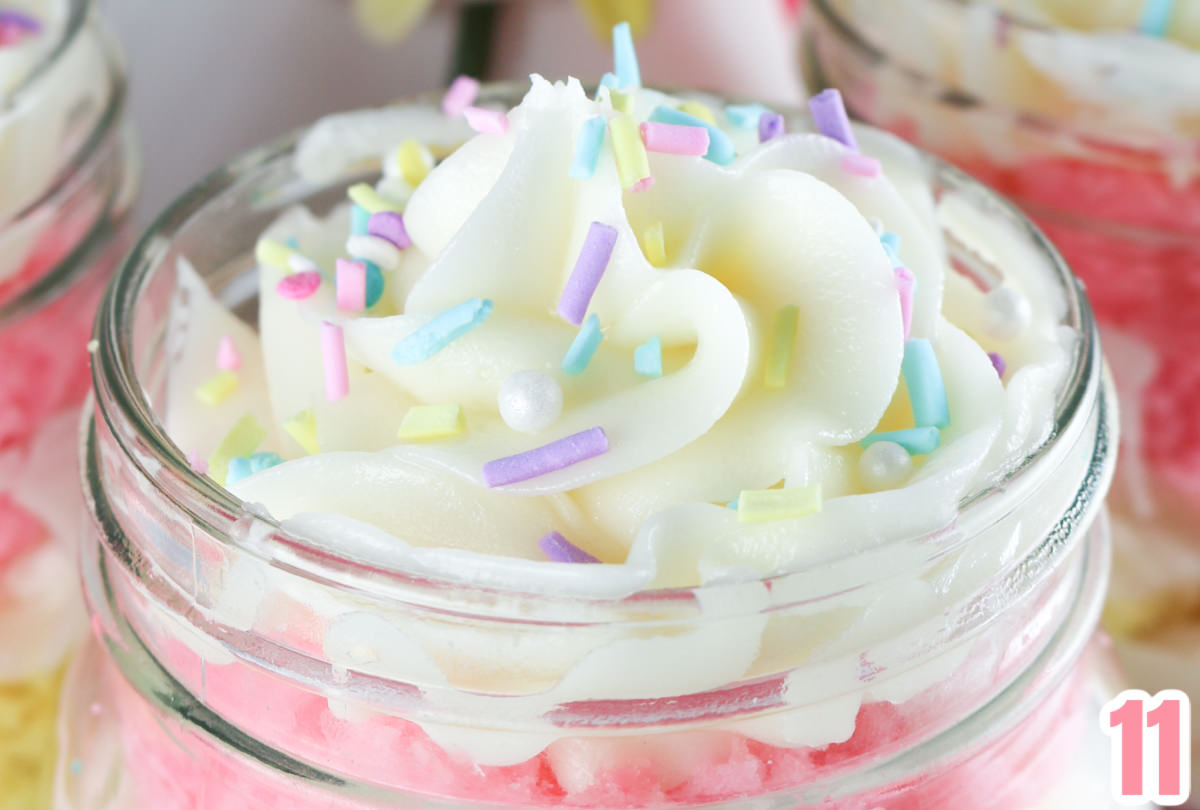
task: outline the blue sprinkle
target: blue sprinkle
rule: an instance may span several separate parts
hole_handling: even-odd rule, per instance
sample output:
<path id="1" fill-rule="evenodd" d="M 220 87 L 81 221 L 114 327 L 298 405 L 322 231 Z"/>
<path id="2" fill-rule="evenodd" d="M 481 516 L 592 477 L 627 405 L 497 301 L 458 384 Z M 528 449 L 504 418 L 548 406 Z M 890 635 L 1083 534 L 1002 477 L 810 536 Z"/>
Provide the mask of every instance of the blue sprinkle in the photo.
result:
<path id="1" fill-rule="evenodd" d="M 368 210 L 355 203 L 352 208 L 351 219 L 351 235 L 367 235 L 369 222 L 371 214 Z"/>
<path id="2" fill-rule="evenodd" d="M 562 362 L 562 369 L 572 375 L 579 375 L 586 369 L 599 346 L 603 338 L 598 316 L 593 312 L 584 322 L 567 352 Z"/>
<path id="3" fill-rule="evenodd" d="M 256 474 L 265 470 L 283 463 L 282 457 L 278 454 L 274 452 L 260 452 L 252 455 L 248 458 L 251 474 Z"/>
<path id="4" fill-rule="evenodd" d="M 1146 0 L 1143 7 L 1138 29 L 1142 33 L 1150 36 L 1161 37 L 1165 36 L 1169 27 L 1174 5 L 1174 0 Z"/>
<path id="5" fill-rule="evenodd" d="M 938 361 L 930 342 L 925 339 L 910 339 L 906 344 L 901 368 L 907 387 L 915 425 L 919 427 L 930 427 L 945 428 L 950 424 L 950 418 L 946 390 Z"/>
<path id="6" fill-rule="evenodd" d="M 82 774 L 83 764 L 80 759 L 72 759 L 69 766 L 71 774 L 76 775 Z"/>
<path id="7" fill-rule="evenodd" d="M 730 122 L 742 129 L 757 131 L 761 116 L 772 112 L 769 108 L 757 103 L 752 104 L 730 105 L 725 108 L 725 113 Z"/>
<path id="8" fill-rule="evenodd" d="M 740 496 L 727 503 L 725 508 L 732 510 L 736 512 L 739 508 Z"/>
<path id="9" fill-rule="evenodd" d="M 879 238 L 884 249 L 894 265 L 899 263 L 898 252 L 900 248 L 901 241 L 898 235 L 889 231 L 882 234 Z"/>
<path id="10" fill-rule="evenodd" d="M 229 460 L 226 478 L 226 485 L 232 485 L 252 475 L 253 471 L 250 459 L 245 457 L 234 457 Z"/>
<path id="11" fill-rule="evenodd" d="M 429 359 L 452 342 L 483 323 L 493 311 L 493 302 L 487 299 L 473 298 L 439 314 L 423 326 L 397 343 L 392 352 L 392 359 L 398 365 L 404 366 L 417 364 Z"/>
<path id="12" fill-rule="evenodd" d="M 298 251 L 300 247 L 298 238 L 294 236 L 290 236 L 285 242 L 286 245 L 292 249 Z"/>
<path id="13" fill-rule="evenodd" d="M 860 441 L 860 447 L 866 448 L 878 442 L 887 441 L 897 443 L 912 455 L 922 455 L 930 453 L 940 445 L 940 431 L 935 427 L 918 427 L 908 429 L 874 433 L 867 436 Z"/>
<path id="14" fill-rule="evenodd" d="M 641 86 L 641 78 L 630 26 L 628 22 L 621 22 L 613 27 L 614 70 L 619 82 L 618 89 Z"/>
<path id="15" fill-rule="evenodd" d="M 710 161 L 722 165 L 727 165 L 735 159 L 736 153 L 733 143 L 727 134 L 717 127 L 699 118 L 675 109 L 664 106 L 657 106 L 651 114 L 649 120 L 655 122 L 691 126 L 701 126 L 708 130 L 710 138 L 709 148 L 704 157 Z"/>
<path id="16" fill-rule="evenodd" d="M 372 262 L 364 260 L 362 260 L 366 267 L 365 304 L 367 308 L 373 307 L 381 298 L 385 287 L 385 282 L 381 268 Z"/>
<path id="17" fill-rule="evenodd" d="M 607 71 L 602 77 L 599 83 L 598 87 L 605 87 L 611 89 L 619 89 L 620 86 L 620 82 L 616 74 Z"/>
<path id="18" fill-rule="evenodd" d="M 661 338 L 655 335 L 636 348 L 634 354 L 635 371 L 642 376 L 653 378 L 662 377 L 663 370 Z"/>
<path id="19" fill-rule="evenodd" d="M 586 120 L 577 138 L 574 158 L 569 170 L 569 176 L 578 179 L 588 179 L 592 177 L 596 169 L 600 152 L 605 135 L 606 123 L 604 116 L 597 116 Z"/>

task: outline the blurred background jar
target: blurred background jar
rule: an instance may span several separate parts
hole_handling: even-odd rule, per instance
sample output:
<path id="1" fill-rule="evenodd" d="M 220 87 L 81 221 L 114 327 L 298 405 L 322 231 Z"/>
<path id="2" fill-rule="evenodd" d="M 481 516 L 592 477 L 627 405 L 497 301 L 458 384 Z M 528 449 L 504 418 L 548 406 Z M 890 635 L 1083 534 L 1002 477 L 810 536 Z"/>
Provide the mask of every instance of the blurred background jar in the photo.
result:
<path id="1" fill-rule="evenodd" d="M 125 123 L 125 75 L 121 59 L 89 0 L 30 0 L 0 4 L 0 809 L 29 810 L 46 806 L 53 769 L 55 714 L 65 661 L 87 628 L 76 575 L 78 534 L 83 511 L 77 469 L 77 413 L 90 384 L 87 349 L 94 309 L 108 275 L 128 245 L 123 231 L 136 183 Z"/>
<path id="2" fill-rule="evenodd" d="M 812 0 L 802 36 L 802 71 L 812 87 L 839 87 L 853 115 L 891 130 L 954 161 L 1019 202 L 1054 241 L 1086 283 L 1098 316 L 1122 403 L 1122 453 L 1111 503 L 1115 542 L 1114 580 L 1104 620 L 1135 683 L 1151 692 L 1172 687 L 1200 695 L 1200 402 L 1200 77 L 1200 2 L 1148 0 L 1003 0 L 987 3 L 958 0 Z"/>

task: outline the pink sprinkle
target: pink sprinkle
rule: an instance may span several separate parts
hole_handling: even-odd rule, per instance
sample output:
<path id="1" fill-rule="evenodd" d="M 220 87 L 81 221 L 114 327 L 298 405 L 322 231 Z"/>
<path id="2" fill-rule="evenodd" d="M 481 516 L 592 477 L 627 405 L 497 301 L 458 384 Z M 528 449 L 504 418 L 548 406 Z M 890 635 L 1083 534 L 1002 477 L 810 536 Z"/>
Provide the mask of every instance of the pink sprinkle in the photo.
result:
<path id="1" fill-rule="evenodd" d="M 349 385 L 343 329 L 339 326 L 323 320 L 321 332 L 323 363 L 327 401 L 333 402 L 341 399 L 348 394 Z"/>
<path id="2" fill-rule="evenodd" d="M 276 288 L 277 293 L 282 297 L 291 300 L 301 300 L 306 299 L 315 293 L 322 283 L 321 273 L 314 271 L 304 271 L 286 276 L 279 281 Z"/>
<path id="3" fill-rule="evenodd" d="M 653 176 L 648 176 L 637 181 L 628 189 L 632 193 L 638 193 L 646 191 L 653 186 L 654 182 Z"/>
<path id="4" fill-rule="evenodd" d="M 190 468 L 199 475 L 203 475 L 207 474 L 208 468 L 208 462 L 196 452 L 193 451 L 188 453 L 187 460 Z"/>
<path id="5" fill-rule="evenodd" d="M 226 335 L 221 338 L 218 346 L 217 357 L 217 367 L 222 370 L 231 371 L 237 371 L 241 366 L 242 362 L 242 358 L 235 345 L 233 340 L 230 335 Z"/>
<path id="6" fill-rule="evenodd" d="M 469 106 L 462 110 L 468 124 L 475 131 L 486 134 L 506 134 L 509 128 L 509 121 L 506 113 L 502 111 L 482 108 L 473 106 Z"/>
<path id="7" fill-rule="evenodd" d="M 913 297 L 915 285 L 915 275 L 905 267 L 895 267 L 894 271 L 898 291 L 902 318 L 904 339 L 907 341 L 910 335 L 913 309 Z"/>
<path id="8" fill-rule="evenodd" d="M 453 118 L 463 114 L 467 107 L 473 104 L 478 94 L 480 85 L 478 81 L 468 76 L 459 75 L 451 84 L 442 100 L 442 109 L 445 115 Z"/>
<path id="9" fill-rule="evenodd" d="M 369 235 L 381 238 L 389 242 L 399 249 L 404 250 L 411 246 L 411 240 L 407 232 L 401 214 L 391 211 L 382 211 L 372 215 L 368 221 L 368 227 L 367 231 Z"/>
<path id="10" fill-rule="evenodd" d="M 336 265 L 336 295 L 338 308 L 345 311 L 360 311 L 366 309 L 366 264 L 359 262 L 338 258 Z"/>
<path id="11" fill-rule="evenodd" d="M 855 152 L 844 154 L 842 161 L 842 169 L 848 173 L 864 177 L 878 177 L 882 171 L 880 162 L 875 158 Z"/>
<path id="12" fill-rule="evenodd" d="M 710 139 L 707 129 L 701 127 L 654 122 L 642 122 L 640 126 L 641 137 L 648 151 L 680 155 L 703 156 L 708 152 Z"/>

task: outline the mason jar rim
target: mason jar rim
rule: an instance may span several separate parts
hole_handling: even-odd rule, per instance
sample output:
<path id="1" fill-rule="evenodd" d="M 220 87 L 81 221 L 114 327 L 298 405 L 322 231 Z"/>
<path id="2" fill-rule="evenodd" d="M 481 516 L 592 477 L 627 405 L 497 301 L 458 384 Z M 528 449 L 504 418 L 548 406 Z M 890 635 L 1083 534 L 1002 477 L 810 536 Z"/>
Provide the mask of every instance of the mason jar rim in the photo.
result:
<path id="1" fill-rule="evenodd" d="M 0 223 L 0 233 L 46 211 L 53 211 L 78 190 L 108 157 L 103 147 L 110 143 L 118 150 L 119 130 L 126 111 L 127 94 L 116 45 L 107 34 L 102 34 L 105 59 L 112 73 L 112 85 L 106 105 L 89 132 L 75 151 L 64 160 L 56 176 L 37 197 Z M 120 189 L 119 184 L 87 233 L 63 260 L 9 301 L 0 302 L 0 328 L 40 308 L 60 293 L 85 267 L 97 243 L 104 238 L 106 219 Z M 93 0 L 70 0 L 71 14 L 63 36 L 57 45 L 9 98 L 10 106 L 24 94 L 33 92 L 45 74 L 81 35 L 92 12 Z"/>
<path id="2" fill-rule="evenodd" d="M 326 562 L 328 551 L 317 551 L 271 516 L 242 502 L 210 478 L 194 472 L 155 414 L 138 379 L 129 328 L 144 285 L 168 253 L 176 235 L 198 214 L 235 186 L 290 161 L 300 139 L 309 129 L 305 127 L 247 152 L 198 182 L 169 205 L 141 236 L 119 268 L 102 301 L 96 320 L 92 371 L 97 415 L 83 435 L 84 476 L 88 487 L 95 488 L 96 421 L 102 420 L 125 458 L 136 467 L 136 475 L 198 526 L 220 530 L 220 540 L 265 563 L 279 562 L 281 555 L 313 555 Z M 965 191 L 1015 227 L 1043 255 L 1060 284 L 1066 303 L 1065 325 L 1079 332 L 1068 371 L 1056 400 L 1053 429 L 1049 437 L 1019 463 L 959 502 L 960 517 L 1029 478 L 1027 473 L 1058 448 L 1078 439 L 1093 406 L 1101 409 L 1094 453 L 1075 499 L 1084 506 L 1066 504 L 1058 538 L 1046 537 L 1044 544 L 1056 542 L 1091 519 L 1098 508 L 1098 493 L 1111 473 L 1113 442 L 1110 438 L 1097 326 L 1090 305 L 1060 254 L 1038 228 L 1012 204 L 951 165 L 921 150 L 915 150 L 932 176 L 956 190 Z M 383 594 L 414 595 L 473 584 L 407 570 L 381 569 L 343 558 L 335 562 L 360 573 L 369 573 Z M 726 586 L 725 582 L 692 587 L 640 590 L 628 598 L 685 599 Z M 519 101 L 527 87 L 521 82 L 483 84 L 480 97 L 483 103 Z M 265 527 L 272 541 L 251 544 L 230 536 L 226 529 L 246 525 Z M 501 586 L 478 587 L 478 591 L 554 602 L 555 596 Z M 808 570 L 800 568 L 762 576 L 755 582 L 773 582 Z M 312 571 L 284 561 L 291 574 L 313 579 Z M 434 103 L 439 96 L 428 93 L 399 103 Z M 324 570 L 321 581 L 338 583 L 338 575 Z M 801 115 L 799 110 L 778 107 L 784 115 Z M 313 194 L 324 185 L 304 186 L 302 190 Z"/>

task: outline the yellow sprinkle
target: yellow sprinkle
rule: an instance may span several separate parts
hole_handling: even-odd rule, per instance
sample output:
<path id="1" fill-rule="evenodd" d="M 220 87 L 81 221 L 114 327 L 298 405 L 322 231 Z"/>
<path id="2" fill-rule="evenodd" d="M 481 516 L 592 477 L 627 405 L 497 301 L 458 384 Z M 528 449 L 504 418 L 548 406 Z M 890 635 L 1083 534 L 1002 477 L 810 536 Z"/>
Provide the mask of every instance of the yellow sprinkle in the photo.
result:
<path id="1" fill-rule="evenodd" d="M 679 110 L 702 120 L 711 125 L 717 126 L 717 122 L 711 110 L 705 104 L 695 101 L 685 101 L 678 106 Z"/>
<path id="2" fill-rule="evenodd" d="M 652 266 L 659 267 L 663 266 L 666 262 L 665 245 L 663 225 L 661 221 L 657 221 L 644 229 L 641 235 L 640 243 L 643 253 Z"/>
<path id="3" fill-rule="evenodd" d="M 382 197 L 372 186 L 366 183 L 359 183 L 350 187 L 347 192 L 350 199 L 372 214 L 383 212 L 403 213 L 403 208 Z"/>
<path id="4" fill-rule="evenodd" d="M 759 522 L 794 518 L 820 512 L 822 507 L 821 485 L 819 483 L 802 487 L 762 490 L 747 490 L 740 493 L 737 509 L 739 522 Z"/>
<path id="5" fill-rule="evenodd" d="M 316 454 L 320 452 L 317 438 L 316 419 L 312 410 L 308 409 L 301 412 L 285 422 L 283 426 L 286 432 L 309 454 Z"/>
<path id="6" fill-rule="evenodd" d="M 416 406 L 410 407 L 403 419 L 397 435 L 401 439 L 420 441 L 446 438 L 462 435 L 466 429 L 465 418 L 460 406 L 456 404 Z"/>
<path id="7" fill-rule="evenodd" d="M 290 271 L 289 258 L 295 251 L 287 245 L 266 238 L 257 240 L 255 251 L 256 260 L 259 264 Z"/>
<path id="8" fill-rule="evenodd" d="M 798 311 L 797 306 L 785 306 L 776 311 L 773 323 L 771 341 L 766 362 L 765 383 L 768 388 L 776 389 L 783 388 L 786 384 L 797 329 Z"/>
<path id="9" fill-rule="evenodd" d="M 396 163 L 406 183 L 413 188 L 417 187 L 427 176 L 432 167 L 431 155 L 419 142 L 413 139 L 407 139 L 397 149 L 395 155 Z"/>
<path id="10" fill-rule="evenodd" d="M 640 190 L 639 186 L 644 188 L 650 179 L 651 175 L 647 154 L 639 134 L 636 122 L 630 116 L 619 116 L 610 120 L 609 126 L 620 179 L 622 187 L 628 190 Z"/>
<path id="11" fill-rule="evenodd" d="M 239 419 L 209 458 L 209 475 L 220 484 L 224 486 L 230 460 L 235 457 L 248 457 L 254 453 L 260 443 L 265 439 L 267 432 L 253 414 L 248 413 Z"/>
<path id="12" fill-rule="evenodd" d="M 238 378 L 234 372 L 226 370 L 218 373 L 203 383 L 195 391 L 197 398 L 207 406 L 214 407 L 222 403 L 238 389 Z"/>
<path id="13" fill-rule="evenodd" d="M 633 105 L 633 97 L 632 93 L 626 93 L 610 88 L 610 99 L 614 110 L 627 115 L 632 113 Z"/>

